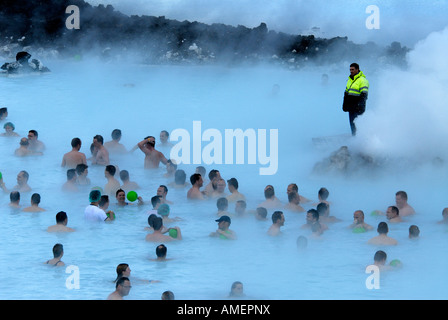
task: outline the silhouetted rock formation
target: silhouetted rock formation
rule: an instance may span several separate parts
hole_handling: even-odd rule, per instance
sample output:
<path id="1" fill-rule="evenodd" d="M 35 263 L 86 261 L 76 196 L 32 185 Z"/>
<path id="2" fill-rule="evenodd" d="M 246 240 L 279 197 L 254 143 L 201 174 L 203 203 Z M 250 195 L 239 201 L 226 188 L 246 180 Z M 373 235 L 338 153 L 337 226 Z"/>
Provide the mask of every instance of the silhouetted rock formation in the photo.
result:
<path id="1" fill-rule="evenodd" d="M 171 20 L 164 17 L 125 15 L 117 11 L 110 5 L 93 6 L 82 0 L 54 0 L 40 1 L 18 0 L 3 0 L 0 9 L 0 54 L 13 56 L 16 51 L 28 48 L 49 52 L 62 56 L 82 55 L 87 52 L 94 52 L 110 59 L 131 54 L 138 62 L 159 63 L 191 63 L 228 62 L 233 63 L 266 61 L 283 64 L 294 68 L 307 61 L 322 63 L 329 63 L 344 60 L 354 61 L 359 57 L 374 59 L 387 63 L 404 64 L 406 54 L 408 49 L 395 42 L 388 48 L 383 48 L 371 43 L 361 45 L 352 43 L 347 37 L 337 37 L 329 39 L 316 38 L 312 35 L 293 35 L 269 30 L 265 23 L 251 29 L 241 25 L 236 27 L 222 24 L 207 24 L 195 22 Z M 69 16 L 65 9 L 70 5 L 76 5 L 80 10 L 80 29 L 67 29 L 65 22 Z"/>

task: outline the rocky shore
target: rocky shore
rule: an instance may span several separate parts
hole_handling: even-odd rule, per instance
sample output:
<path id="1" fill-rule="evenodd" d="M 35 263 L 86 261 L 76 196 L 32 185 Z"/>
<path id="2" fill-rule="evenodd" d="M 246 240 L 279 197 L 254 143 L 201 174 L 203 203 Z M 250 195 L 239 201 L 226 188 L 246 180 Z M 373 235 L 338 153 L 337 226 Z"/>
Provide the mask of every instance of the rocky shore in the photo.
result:
<path id="1" fill-rule="evenodd" d="M 261 21 L 259 27 L 232 26 L 221 24 L 207 24 L 196 22 L 171 20 L 161 16 L 132 15 L 128 16 L 116 10 L 110 5 L 93 6 L 82 0 L 54 0 L 40 1 L 18 0 L 3 0 L 3 4 L 0 8 L 0 57 L 11 60 L 18 51 L 29 51 L 43 59 L 52 58 L 79 58 L 86 54 L 99 56 L 105 59 L 119 59 L 126 57 L 140 63 L 168 64 L 173 63 L 201 64 L 222 63 L 234 64 L 263 62 L 282 65 L 292 69 L 300 68 L 310 62 L 320 64 L 342 61 L 355 61 L 360 58 L 384 64 L 405 65 L 405 56 L 409 49 L 396 42 L 384 47 L 371 42 L 360 44 L 354 43 L 344 36 L 326 39 L 308 35 L 295 35 L 269 30 L 267 25 Z M 75 5 L 79 10 L 79 29 L 67 29 L 66 21 L 71 15 L 65 11 L 69 5 Z"/>

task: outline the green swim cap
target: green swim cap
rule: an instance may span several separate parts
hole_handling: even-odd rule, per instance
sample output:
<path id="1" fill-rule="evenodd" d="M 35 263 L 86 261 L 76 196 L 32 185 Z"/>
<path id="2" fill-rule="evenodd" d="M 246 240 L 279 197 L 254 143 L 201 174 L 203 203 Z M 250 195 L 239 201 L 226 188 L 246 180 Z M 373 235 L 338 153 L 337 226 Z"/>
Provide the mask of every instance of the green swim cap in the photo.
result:
<path id="1" fill-rule="evenodd" d="M 162 216 L 168 216 L 170 212 L 170 208 L 169 205 L 164 203 L 165 204 L 161 204 L 157 210 L 158 214 Z"/>
<path id="2" fill-rule="evenodd" d="M 371 212 L 371 216 L 378 216 L 379 214 L 378 210 L 375 210 Z"/>
<path id="3" fill-rule="evenodd" d="M 2 175 L 0 171 L 0 179 L 2 179 Z"/>
<path id="4" fill-rule="evenodd" d="M 390 262 L 390 266 L 395 267 L 400 267 L 402 266 L 402 262 L 399 259 L 395 259 Z"/>
<path id="5" fill-rule="evenodd" d="M 136 192 L 134 191 L 129 191 L 127 194 L 127 199 L 132 202 L 135 202 L 133 201 L 137 200 L 138 196 Z"/>
<path id="6" fill-rule="evenodd" d="M 94 186 L 96 187 L 92 187 L 91 191 L 97 190 L 100 191 L 101 194 L 103 194 L 103 190 L 102 187 L 98 186 Z"/>
<path id="7" fill-rule="evenodd" d="M 169 231 L 169 235 L 173 238 L 177 238 L 178 234 L 177 230 L 175 229 L 170 229 Z"/>
<path id="8" fill-rule="evenodd" d="M 366 232 L 366 229 L 363 227 L 356 227 L 358 228 L 353 228 L 353 233 L 362 233 Z"/>

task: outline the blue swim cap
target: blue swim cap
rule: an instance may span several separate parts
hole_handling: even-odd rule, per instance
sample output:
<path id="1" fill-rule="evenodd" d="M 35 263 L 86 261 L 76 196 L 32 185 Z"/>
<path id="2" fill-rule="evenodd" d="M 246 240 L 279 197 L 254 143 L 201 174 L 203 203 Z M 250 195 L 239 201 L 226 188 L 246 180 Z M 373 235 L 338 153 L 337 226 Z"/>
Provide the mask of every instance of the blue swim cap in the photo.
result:
<path id="1" fill-rule="evenodd" d="M 165 204 L 161 204 L 158 209 L 157 212 L 160 216 L 168 216 L 170 212 L 170 208 L 169 205 L 164 203 Z"/>

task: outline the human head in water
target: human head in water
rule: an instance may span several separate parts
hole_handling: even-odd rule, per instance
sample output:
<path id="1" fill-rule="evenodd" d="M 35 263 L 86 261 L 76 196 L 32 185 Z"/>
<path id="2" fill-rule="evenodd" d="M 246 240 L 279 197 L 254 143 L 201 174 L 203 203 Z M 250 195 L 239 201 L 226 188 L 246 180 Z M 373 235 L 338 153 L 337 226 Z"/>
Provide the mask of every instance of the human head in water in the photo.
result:
<path id="1" fill-rule="evenodd" d="M 26 62 L 25 63 L 30 59 L 31 56 L 32 55 L 26 52 L 22 51 L 16 54 L 16 61 L 20 62 L 18 63 L 22 63 Z"/>

